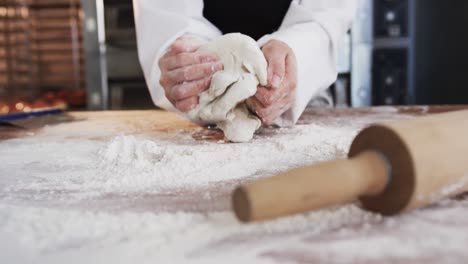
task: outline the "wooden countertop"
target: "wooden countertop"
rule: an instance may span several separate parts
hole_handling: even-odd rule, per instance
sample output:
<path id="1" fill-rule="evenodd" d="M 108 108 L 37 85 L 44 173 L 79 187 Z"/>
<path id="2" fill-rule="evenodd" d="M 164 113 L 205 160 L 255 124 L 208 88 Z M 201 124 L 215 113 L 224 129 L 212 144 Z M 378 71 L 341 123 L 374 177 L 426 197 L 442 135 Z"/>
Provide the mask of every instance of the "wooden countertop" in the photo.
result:
<path id="1" fill-rule="evenodd" d="M 53 132 L 60 133 L 62 138 L 79 139 L 105 140 L 121 134 L 144 135 L 176 142 L 187 135 L 199 140 L 220 140 L 221 136 L 218 132 L 204 129 L 172 113 L 156 111 L 116 111 L 94 112 L 73 112 L 67 113 L 77 120 L 66 124 L 61 124 L 62 128 Z M 212 212 L 229 210 L 230 193 L 236 185 L 250 179 L 243 179 L 217 183 L 207 187 L 181 189 L 173 192 L 156 194 L 144 194 L 137 196 L 118 196 L 92 201 L 89 206 L 96 209 L 104 205 L 108 208 L 139 210 L 144 210 L 150 207 L 154 210 L 160 209 L 171 212 L 183 211 L 196 212 Z M 307 109 L 298 123 L 302 124 L 351 125 L 365 126 L 370 122 L 391 119 L 395 119 L 463 109 L 468 109 L 468 106 L 416 106 L 412 107 L 387 107 L 348 109 Z M 307 247 L 291 248 L 285 246 L 264 252 L 263 256 L 273 260 L 278 263 L 288 262 L 297 263 L 323 263 L 324 259 L 311 251 Z M 239 235 L 238 237 L 228 238 L 219 245 L 212 245 L 217 250 L 222 252 L 235 245 L 258 243 L 270 239 L 289 239 L 298 234 L 290 233 L 271 233 L 259 232 L 252 243 L 251 237 Z M 436 256 L 429 254 L 395 259 L 378 258 L 368 263 L 440 263 L 447 260 L 447 256 Z M 0 127 L 0 141 L 15 138 L 31 138 L 42 134 L 48 128 L 22 129 L 7 127 Z M 346 239 L 337 231 L 315 237 L 311 235 L 303 241 L 311 247 L 326 245 L 329 240 Z M 354 235 L 359 234 L 371 236 L 381 232 L 391 235 L 391 230 L 384 226 L 378 224 L 370 229 L 359 225 L 354 227 L 355 231 Z M 462 232 L 468 233 L 468 221 L 461 220 L 457 228 Z M 259 132 L 259 137 L 268 137 L 272 130 L 266 129 Z M 204 197 L 204 192 L 210 192 L 211 198 L 208 203 Z M 449 225 L 453 224 L 445 219 L 440 221 L 439 225 Z M 453 256 L 456 261 L 463 259 L 467 262 L 466 256 Z M 344 263 L 360 263 L 351 258 Z"/>
<path id="2" fill-rule="evenodd" d="M 185 130 L 194 132 L 201 129 L 198 126 L 172 113 L 159 110 L 145 110 L 143 111 L 106 111 L 94 112 L 90 111 L 76 112 L 69 112 L 68 115 L 85 125 L 91 125 L 96 124 L 100 127 L 111 126 L 119 126 L 121 131 L 114 133 L 107 133 L 108 137 L 114 136 L 119 133 L 128 132 L 141 133 L 170 132 L 176 130 Z M 370 115 L 376 115 L 381 114 L 383 118 L 391 116 L 408 115 L 416 116 L 457 110 L 468 109 L 468 106 L 405 106 L 403 107 L 385 107 L 363 108 L 346 108 L 334 109 L 328 108 L 318 109 L 307 109 L 300 118 L 298 124 L 308 124 L 314 122 L 320 122 L 325 123 L 332 122 L 336 122 L 336 118 L 341 119 L 354 118 L 359 117 L 364 118 Z M 40 121 L 34 124 L 35 129 L 20 129 L 12 127 L 0 126 L 0 140 L 5 139 L 22 137 L 31 135 L 31 133 L 40 132 L 41 127 L 54 120 L 45 119 L 44 122 Z M 217 138 L 221 135 L 215 133 L 214 137 Z"/>

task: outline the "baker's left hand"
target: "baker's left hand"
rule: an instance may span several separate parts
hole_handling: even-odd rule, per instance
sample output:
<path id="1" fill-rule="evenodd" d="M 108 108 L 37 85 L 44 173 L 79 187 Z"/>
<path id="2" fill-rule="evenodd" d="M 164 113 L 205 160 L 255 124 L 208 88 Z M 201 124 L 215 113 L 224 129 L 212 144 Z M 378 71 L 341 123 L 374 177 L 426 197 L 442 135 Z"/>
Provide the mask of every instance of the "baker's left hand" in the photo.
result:
<path id="1" fill-rule="evenodd" d="M 265 125 L 270 125 L 285 112 L 291 108 L 295 98 L 295 91 L 297 83 L 297 65 L 295 55 L 291 48 L 284 42 L 276 40 L 271 40 L 263 46 L 262 51 L 268 63 L 268 83 L 266 87 L 259 86 L 255 95 L 247 100 L 247 104 L 260 118 Z"/>

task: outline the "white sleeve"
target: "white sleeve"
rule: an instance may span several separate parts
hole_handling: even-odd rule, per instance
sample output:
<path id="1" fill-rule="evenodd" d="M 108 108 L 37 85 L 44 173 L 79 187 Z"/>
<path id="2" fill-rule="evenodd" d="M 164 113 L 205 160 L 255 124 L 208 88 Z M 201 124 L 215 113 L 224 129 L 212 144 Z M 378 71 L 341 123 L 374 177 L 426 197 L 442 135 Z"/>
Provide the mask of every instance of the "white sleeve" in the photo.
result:
<path id="1" fill-rule="evenodd" d="M 159 81 L 161 73 L 158 64 L 159 58 L 167 51 L 169 46 L 179 37 L 185 34 L 193 35 L 208 41 L 221 35 L 221 32 L 213 25 L 203 17 L 203 0 L 192 0 L 188 1 L 180 0 L 133 0 L 137 38 L 139 59 L 154 103 L 158 106 L 162 108 L 175 111 L 175 109 L 165 96 L 163 88 L 160 86 Z"/>
<path id="2" fill-rule="evenodd" d="M 357 6 L 357 0 L 296 0 L 292 2 L 279 30 L 271 34 L 265 36 L 258 41 L 259 45 L 262 46 L 271 39 L 276 39 L 285 42 L 294 52 L 296 56 L 298 67 L 298 79 L 295 100 L 295 102 L 291 109 L 275 122 L 279 125 L 286 126 L 295 124 L 311 99 L 326 90 L 337 79 L 337 51 L 340 40 L 350 28 Z"/>

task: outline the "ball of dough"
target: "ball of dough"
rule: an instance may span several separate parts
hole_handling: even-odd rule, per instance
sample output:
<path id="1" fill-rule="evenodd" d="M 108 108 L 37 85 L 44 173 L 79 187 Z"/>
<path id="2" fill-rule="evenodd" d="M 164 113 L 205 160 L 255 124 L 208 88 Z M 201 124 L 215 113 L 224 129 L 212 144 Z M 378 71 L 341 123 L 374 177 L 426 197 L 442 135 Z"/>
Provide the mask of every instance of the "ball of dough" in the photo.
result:
<path id="1" fill-rule="evenodd" d="M 216 124 L 224 133 L 227 139 L 234 142 L 247 142 L 251 140 L 255 132 L 261 125 L 261 121 L 255 116 L 249 113 L 248 109 L 245 104 L 245 100 L 254 95 L 259 84 L 263 85 L 267 85 L 267 62 L 256 41 L 249 37 L 238 33 L 231 33 L 223 36 L 201 47 L 200 51 L 215 53 L 224 67 L 223 71 L 218 72 L 213 75 L 210 87 L 208 90 L 201 93 L 198 107 L 189 112 L 189 117 L 193 120 L 201 123 L 210 124 Z"/>

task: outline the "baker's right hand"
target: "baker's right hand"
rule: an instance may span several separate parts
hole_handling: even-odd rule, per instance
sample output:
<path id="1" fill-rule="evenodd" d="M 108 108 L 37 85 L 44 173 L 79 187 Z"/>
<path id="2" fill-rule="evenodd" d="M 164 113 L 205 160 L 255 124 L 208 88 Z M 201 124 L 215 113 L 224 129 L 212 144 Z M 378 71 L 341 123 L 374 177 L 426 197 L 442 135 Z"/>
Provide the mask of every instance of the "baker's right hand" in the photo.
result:
<path id="1" fill-rule="evenodd" d="M 169 101 L 181 112 L 188 112 L 197 106 L 199 102 L 199 94 L 209 88 L 211 82 L 211 78 L 214 73 L 223 69 L 223 65 L 218 60 L 215 54 L 211 54 L 198 52 L 199 47 L 204 43 L 198 39 L 188 36 L 184 36 L 179 38 L 171 45 L 170 49 L 159 61 L 159 66 L 161 71 L 160 84 L 165 89 L 165 94 Z"/>

